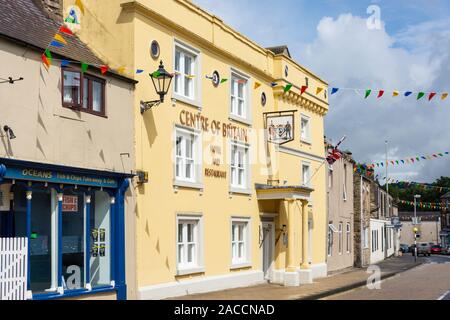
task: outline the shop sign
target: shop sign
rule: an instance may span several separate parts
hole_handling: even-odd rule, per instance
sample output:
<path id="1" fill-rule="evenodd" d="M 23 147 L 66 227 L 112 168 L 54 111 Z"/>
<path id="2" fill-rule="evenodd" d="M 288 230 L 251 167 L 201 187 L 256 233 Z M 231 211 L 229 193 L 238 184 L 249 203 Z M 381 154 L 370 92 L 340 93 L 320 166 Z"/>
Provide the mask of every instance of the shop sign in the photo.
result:
<path id="1" fill-rule="evenodd" d="M 71 196 L 65 195 L 63 196 L 62 211 L 65 212 L 78 212 L 78 197 L 76 196 Z"/>
<path id="2" fill-rule="evenodd" d="M 28 168 L 21 168 L 7 167 L 5 177 L 3 178 L 16 180 L 39 181 L 58 184 L 69 184 L 111 188 L 117 188 L 118 184 L 116 179 L 99 177 L 92 175 L 82 175 L 69 173 L 65 173 L 51 170 L 44 170 Z"/>

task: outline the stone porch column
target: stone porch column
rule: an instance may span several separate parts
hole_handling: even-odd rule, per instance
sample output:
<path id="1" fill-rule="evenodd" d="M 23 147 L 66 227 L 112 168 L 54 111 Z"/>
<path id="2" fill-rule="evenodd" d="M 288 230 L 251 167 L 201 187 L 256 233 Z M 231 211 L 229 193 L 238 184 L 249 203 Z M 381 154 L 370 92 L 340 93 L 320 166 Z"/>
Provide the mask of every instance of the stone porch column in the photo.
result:
<path id="1" fill-rule="evenodd" d="M 287 212 L 288 222 L 288 245 L 286 255 L 286 272 L 296 272 L 297 268 L 295 264 L 295 222 L 296 224 L 295 216 L 294 207 L 293 209 L 294 199 L 286 199 L 285 202 Z"/>
<path id="2" fill-rule="evenodd" d="M 308 202 L 306 201 L 302 201 L 302 255 L 302 260 L 301 269 L 305 270 L 310 268 L 308 260 L 309 236 L 308 219 L 309 221 L 308 212 Z"/>

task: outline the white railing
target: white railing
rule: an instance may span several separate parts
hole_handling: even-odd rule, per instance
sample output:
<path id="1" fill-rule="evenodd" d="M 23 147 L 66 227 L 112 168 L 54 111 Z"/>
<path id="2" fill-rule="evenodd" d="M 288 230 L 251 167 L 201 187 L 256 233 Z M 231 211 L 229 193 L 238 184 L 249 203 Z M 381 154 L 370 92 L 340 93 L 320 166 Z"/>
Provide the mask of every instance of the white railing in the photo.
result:
<path id="1" fill-rule="evenodd" d="M 27 297 L 27 266 L 28 242 L 27 238 L 0 238 L 0 300 L 25 300 Z"/>

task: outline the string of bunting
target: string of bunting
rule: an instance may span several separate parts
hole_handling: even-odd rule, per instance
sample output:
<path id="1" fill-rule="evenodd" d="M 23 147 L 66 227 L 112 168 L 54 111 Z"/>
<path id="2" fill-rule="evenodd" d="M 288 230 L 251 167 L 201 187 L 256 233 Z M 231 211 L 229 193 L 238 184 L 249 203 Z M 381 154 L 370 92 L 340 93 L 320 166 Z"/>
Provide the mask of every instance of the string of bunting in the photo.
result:
<path id="1" fill-rule="evenodd" d="M 438 209 L 440 210 L 447 207 L 439 203 L 430 203 L 420 202 L 416 202 L 416 206 L 420 207 L 418 208 L 434 209 Z M 405 205 L 414 206 L 414 202 L 412 201 L 410 201 L 400 200 L 399 203 Z"/>
<path id="2" fill-rule="evenodd" d="M 410 164 L 415 164 L 422 161 L 434 160 L 435 159 L 444 157 L 449 155 L 450 153 L 448 152 L 442 152 L 424 156 L 416 156 L 402 159 L 398 160 L 391 160 L 369 164 L 365 165 L 370 169 L 373 169 L 377 167 L 392 166 L 398 166 Z"/>
<path id="3" fill-rule="evenodd" d="M 415 96 L 416 100 L 420 100 L 427 96 L 427 101 L 432 101 L 435 97 L 439 97 L 443 101 L 447 99 L 450 93 L 446 92 L 441 92 L 433 91 L 429 92 L 423 91 L 416 92 L 412 91 L 404 91 L 394 90 L 390 91 L 382 89 L 367 89 L 345 88 L 339 88 L 335 87 L 331 89 L 331 96 L 346 90 L 355 92 L 359 95 L 363 94 L 365 100 L 372 96 L 376 96 L 377 99 L 381 99 L 382 97 L 386 97 L 389 91 L 389 95 L 394 98 L 402 96 L 406 97 Z"/>

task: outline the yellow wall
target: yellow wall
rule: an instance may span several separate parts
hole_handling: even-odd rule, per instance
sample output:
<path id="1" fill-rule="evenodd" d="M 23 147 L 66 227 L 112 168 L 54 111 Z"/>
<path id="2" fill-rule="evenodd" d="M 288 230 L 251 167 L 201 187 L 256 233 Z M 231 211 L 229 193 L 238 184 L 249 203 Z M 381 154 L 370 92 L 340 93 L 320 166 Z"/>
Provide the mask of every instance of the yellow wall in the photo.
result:
<path id="1" fill-rule="evenodd" d="M 278 213 L 280 202 L 258 202 L 254 183 L 266 184 L 268 179 L 287 180 L 289 185 L 301 185 L 301 158 L 284 153 L 277 153 L 273 145 L 268 146 L 274 166 L 269 168 L 265 161 L 267 144 L 263 140 L 260 134 L 264 127 L 263 112 L 296 110 L 295 141 L 285 146 L 310 154 L 319 160 L 310 161 L 312 173 L 320 166 L 320 158 L 324 158 L 323 137 L 323 117 L 329 108 L 323 92 L 319 97 L 306 93 L 300 98 L 299 91 L 306 76 L 310 79 L 311 93 L 315 93 L 316 86 L 328 87 L 325 82 L 287 57 L 275 55 L 230 28 L 219 19 L 192 5 L 189 1 L 181 0 L 154 1 L 148 0 L 136 1 L 137 5 L 126 4 L 124 10 L 119 5 L 128 1 L 108 0 L 108 6 L 100 6 L 96 0 L 85 0 L 86 12 L 79 36 L 115 66 L 126 64 L 131 75 L 136 68 L 146 69 L 146 74 L 133 76 L 139 81 L 135 93 L 136 169 L 149 172 L 149 183 L 139 187 L 135 186 L 137 195 L 136 219 L 137 259 L 137 286 L 141 287 L 191 278 L 219 275 L 230 273 L 231 257 L 231 243 L 230 226 L 232 216 L 251 217 L 252 265 L 248 270 L 261 270 L 261 255 L 259 247 L 259 235 L 260 213 Z M 229 179 L 225 180 L 203 177 L 204 190 L 173 189 L 174 170 L 172 159 L 174 125 L 180 123 L 180 113 L 182 109 L 194 113 L 201 112 L 202 116 L 249 130 L 251 136 L 256 136 L 260 139 L 251 142 L 251 149 L 254 155 L 251 168 L 252 195 L 229 195 Z M 201 65 L 200 75 L 202 110 L 179 101 L 172 103 L 170 93 L 163 104 L 142 115 L 139 112 L 139 102 L 157 99 L 150 79 L 147 75 L 149 71 L 156 70 L 161 59 L 170 73 L 173 69 L 174 44 L 175 38 L 201 51 Z M 176 277 L 176 213 L 202 213 L 204 229 L 204 256 L 205 274 Z M 215 88 L 205 76 L 217 70 L 223 78 L 230 78 L 230 67 L 236 68 L 250 77 L 251 107 L 253 120 L 251 126 L 229 120 L 230 81 Z M 326 215 L 325 167 L 322 167 L 312 182 L 313 189 L 311 215 L 314 223 L 313 240 L 313 263 L 325 263 Z M 300 113 L 308 115 L 311 119 L 312 145 L 300 144 Z M 214 142 L 222 145 L 224 160 L 219 168 L 206 164 L 202 167 L 230 172 L 226 164 L 228 140 Z M 153 60 L 148 52 L 151 40 L 158 40 L 162 53 L 158 60 Z M 301 249 L 301 221 L 300 216 L 296 228 L 296 246 Z M 284 95 L 279 93 L 287 82 L 295 84 L 292 92 Z M 279 247 L 277 263 L 283 268 L 284 249 Z M 267 96 L 267 106 L 262 108 L 260 97 L 263 90 Z M 289 66 L 290 73 L 287 79 L 283 79 L 285 65 Z M 283 224 L 283 208 L 276 223 Z M 300 265 L 301 252 L 296 252 L 296 262 Z M 275 90 L 269 84 L 276 80 L 279 84 Z M 255 80 L 263 85 L 257 89 L 253 89 Z M 207 140 L 203 144 L 203 152 L 207 150 L 209 144 Z M 66 7 L 75 1 L 65 1 Z M 170 17 L 171 21 L 166 21 L 163 17 Z"/>

